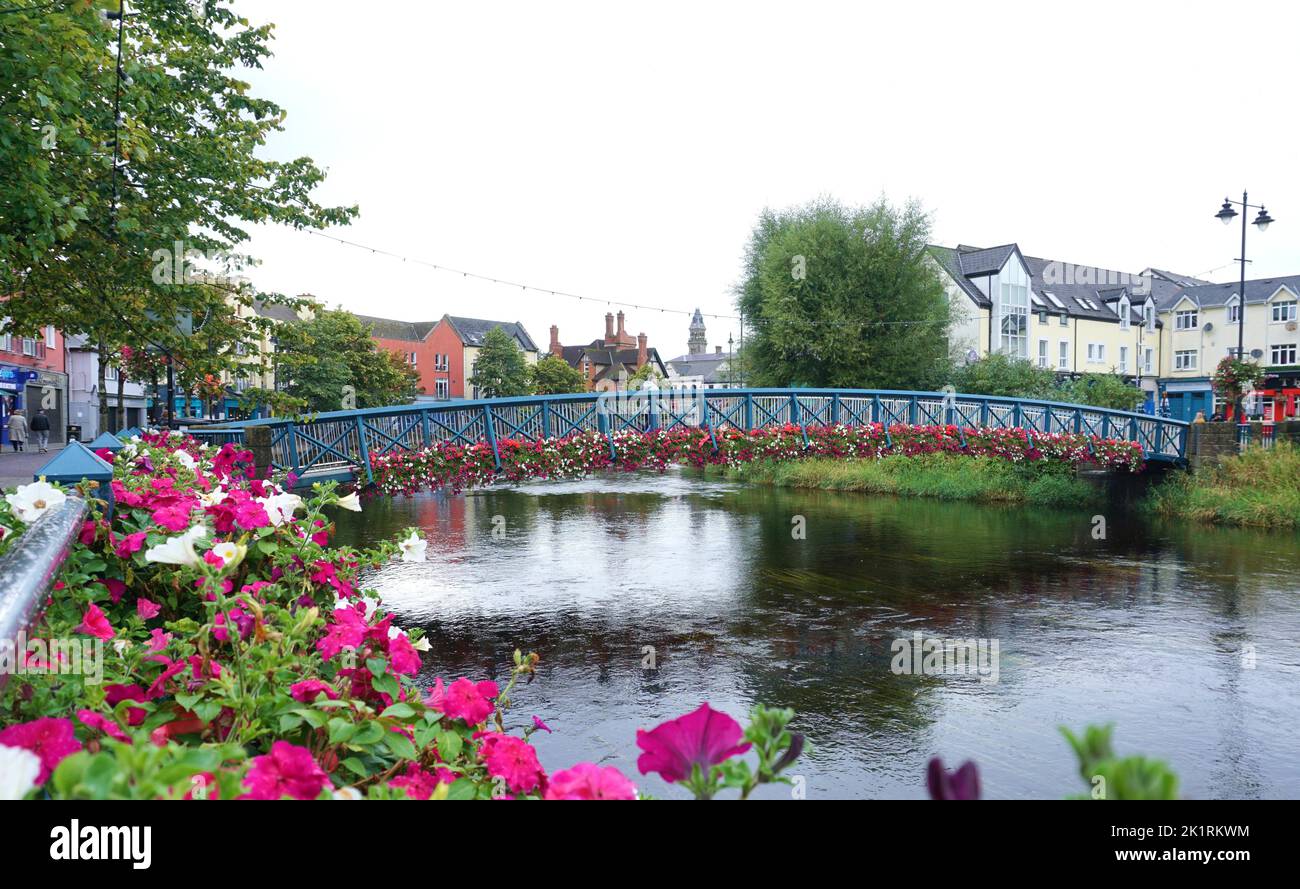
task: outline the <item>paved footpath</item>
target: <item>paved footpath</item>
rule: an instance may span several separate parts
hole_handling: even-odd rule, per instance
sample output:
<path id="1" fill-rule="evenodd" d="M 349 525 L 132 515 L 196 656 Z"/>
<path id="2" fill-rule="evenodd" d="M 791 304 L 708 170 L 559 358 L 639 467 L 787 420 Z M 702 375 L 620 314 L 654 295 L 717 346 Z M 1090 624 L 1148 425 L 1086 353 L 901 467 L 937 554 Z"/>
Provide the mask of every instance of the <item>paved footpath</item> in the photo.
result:
<path id="1" fill-rule="evenodd" d="M 19 485 L 31 482 L 36 471 L 56 455 L 63 445 L 52 445 L 47 453 L 40 453 L 33 448 L 16 453 L 7 446 L 5 451 L 0 454 L 0 487 L 8 491 Z"/>

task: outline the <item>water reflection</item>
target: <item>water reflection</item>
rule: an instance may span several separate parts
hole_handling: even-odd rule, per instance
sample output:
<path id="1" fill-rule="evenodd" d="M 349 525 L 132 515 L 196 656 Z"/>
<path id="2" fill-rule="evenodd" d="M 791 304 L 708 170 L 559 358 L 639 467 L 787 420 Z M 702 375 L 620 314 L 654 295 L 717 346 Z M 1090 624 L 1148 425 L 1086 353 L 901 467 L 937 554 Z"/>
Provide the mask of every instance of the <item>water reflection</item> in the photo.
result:
<path id="1" fill-rule="evenodd" d="M 1300 699 L 1300 606 L 1297 537 L 1147 523 L 1109 514 L 1106 540 L 1094 540 L 1090 514 L 755 488 L 705 480 L 683 472 L 366 502 L 366 512 L 340 520 L 343 540 L 370 543 L 414 524 L 427 531 L 428 563 L 390 565 L 369 579 L 404 624 L 425 626 L 432 643 L 426 675 L 500 677 L 515 647 L 541 654 L 538 680 L 516 696 L 516 724 L 541 714 L 556 731 L 536 738 L 545 765 L 555 769 L 583 759 L 613 762 L 654 794 L 677 795 L 657 780 L 636 775 L 634 730 L 689 710 L 704 699 L 739 716 L 757 701 L 794 707 L 814 747 L 802 766 L 810 797 L 918 797 L 925 761 L 932 754 L 979 760 L 990 797 L 1057 796 L 1077 791 L 1078 779 L 1056 725 L 1115 720 L 1120 750 L 1162 755 L 1181 772 L 1186 795 L 1200 797 L 1293 796 L 1300 792 L 1296 712 Z M 890 672 L 890 642 L 916 631 L 932 636 L 1000 640 L 1000 682 L 987 685 L 967 676 L 896 676 Z M 806 540 L 791 536 L 794 516 L 805 517 Z M 1243 670 L 1243 646 L 1254 646 L 1256 668 Z M 656 669 L 642 669 L 649 652 Z"/>

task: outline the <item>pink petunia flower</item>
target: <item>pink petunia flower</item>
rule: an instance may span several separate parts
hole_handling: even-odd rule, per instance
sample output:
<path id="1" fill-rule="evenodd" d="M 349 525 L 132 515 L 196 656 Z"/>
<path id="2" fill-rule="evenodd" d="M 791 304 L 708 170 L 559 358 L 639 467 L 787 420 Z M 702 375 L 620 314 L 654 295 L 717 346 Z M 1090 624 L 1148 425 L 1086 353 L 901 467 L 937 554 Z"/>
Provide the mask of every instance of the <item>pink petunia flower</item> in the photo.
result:
<path id="1" fill-rule="evenodd" d="M 114 636 L 114 631 L 106 617 L 96 604 L 91 603 L 84 615 L 82 623 L 76 628 L 77 632 L 93 636 L 105 640 L 111 640 Z"/>
<path id="2" fill-rule="evenodd" d="M 479 755 L 491 776 L 502 778 L 511 791 L 518 793 L 526 793 L 545 788 L 546 775 L 531 744 L 517 737 L 496 732 L 480 732 L 475 735 L 480 741 Z"/>
<path id="3" fill-rule="evenodd" d="M 450 784 L 455 780 L 456 774 L 445 768 L 438 768 L 432 773 L 420 768 L 417 763 L 411 761 L 408 765 L 405 773 L 388 781 L 389 786 L 403 788 L 411 799 L 428 800 L 440 783 Z"/>
<path id="4" fill-rule="evenodd" d="M 544 798 L 548 800 L 633 800 L 637 798 L 636 786 L 614 766 L 601 767 L 588 762 L 578 764 L 568 769 L 554 773 L 549 779 Z"/>
<path id="5" fill-rule="evenodd" d="M 693 712 L 661 724 L 651 731 L 637 730 L 636 744 L 643 752 L 636 762 L 642 775 L 657 771 L 667 782 L 674 783 L 688 779 L 697 764 L 705 771 L 733 756 L 745 753 L 752 745 L 748 743 L 738 744 L 743 733 L 739 724 L 728 715 L 712 709 L 707 702 Z"/>
<path id="6" fill-rule="evenodd" d="M 131 744 L 131 739 L 121 728 L 115 720 L 93 711 L 83 709 L 76 712 L 78 719 L 89 728 L 96 730 L 116 739 Z"/>
<path id="7" fill-rule="evenodd" d="M 0 745 L 25 749 L 39 757 L 41 761 L 41 770 L 37 780 L 37 784 L 44 784 L 61 761 L 68 756 L 81 750 L 83 745 L 75 738 L 73 722 L 66 718 L 43 717 L 29 722 L 13 725 L 0 731 Z"/>
<path id="8" fill-rule="evenodd" d="M 311 703 L 315 701 L 320 693 L 325 693 L 330 700 L 337 699 L 337 692 L 327 683 L 318 679 L 308 679 L 293 684 L 290 688 L 290 694 L 292 698 L 303 703 Z"/>
<path id="9" fill-rule="evenodd" d="M 440 676 L 426 701 L 427 705 L 442 712 L 450 718 L 463 720 L 470 725 L 478 725 L 487 719 L 495 709 L 492 701 L 500 692 L 495 682 L 487 681 L 475 683 L 464 677 L 459 678 L 444 690 Z"/>
<path id="10" fill-rule="evenodd" d="M 305 748 L 282 741 L 275 741 L 269 754 L 254 758 L 243 782 L 248 791 L 244 799 L 277 800 L 286 796 L 299 800 L 316 799 L 330 784 L 329 778 L 315 761 L 310 751 Z"/>
<path id="11" fill-rule="evenodd" d="M 137 598 L 137 614 L 144 620 L 149 620 L 158 616 L 161 610 L 161 605 L 144 598 Z"/>

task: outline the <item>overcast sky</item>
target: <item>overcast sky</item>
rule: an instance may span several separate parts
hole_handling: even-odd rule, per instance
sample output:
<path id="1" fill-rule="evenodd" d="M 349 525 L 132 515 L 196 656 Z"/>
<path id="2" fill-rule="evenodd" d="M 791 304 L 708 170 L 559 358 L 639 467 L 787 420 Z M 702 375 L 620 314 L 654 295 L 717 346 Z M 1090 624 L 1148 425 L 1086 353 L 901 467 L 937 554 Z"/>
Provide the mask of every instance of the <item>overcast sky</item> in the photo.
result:
<path id="1" fill-rule="evenodd" d="M 258 229 L 249 251 L 264 261 L 250 276 L 262 290 L 309 294 L 358 312 L 416 321 L 454 314 L 523 322 L 543 350 L 554 322 L 566 344 L 585 343 L 602 335 L 606 299 L 731 316 L 744 243 L 761 208 L 798 204 L 825 193 L 848 203 L 917 198 L 933 215 L 935 240 L 984 246 L 1016 241 L 1027 254 L 1136 272 L 1151 265 L 1219 281 L 1236 280 L 1240 227 L 1225 229 L 1213 217 L 1225 195 L 1249 188 L 1278 221 L 1266 233 L 1250 232 L 1251 278 L 1300 272 L 1300 125 L 1297 121 L 1296 3 L 904 3 L 451 3 L 404 0 L 238 0 L 236 8 L 256 22 L 276 22 L 275 56 L 247 79 L 289 111 L 285 132 L 267 146 L 270 157 L 309 155 L 330 172 L 319 199 L 361 207 L 356 224 L 330 233 L 419 259 L 595 298 L 587 303 L 470 280 L 282 229 Z M 630 333 L 646 331 L 665 359 L 686 351 L 686 316 L 626 308 Z M 710 349 L 738 330 L 735 322 L 707 319 Z"/>

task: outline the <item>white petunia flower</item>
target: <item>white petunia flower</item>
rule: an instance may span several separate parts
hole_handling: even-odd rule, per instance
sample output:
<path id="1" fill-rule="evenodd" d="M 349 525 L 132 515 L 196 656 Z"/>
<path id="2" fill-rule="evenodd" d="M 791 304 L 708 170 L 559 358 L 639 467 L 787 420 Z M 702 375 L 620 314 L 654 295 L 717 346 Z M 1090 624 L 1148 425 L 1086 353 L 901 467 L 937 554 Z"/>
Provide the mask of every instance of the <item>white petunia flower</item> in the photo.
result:
<path id="1" fill-rule="evenodd" d="M 246 547 L 227 541 L 216 544 L 211 548 L 211 552 L 223 560 L 223 569 L 234 568 L 241 562 L 246 553 Z"/>
<path id="2" fill-rule="evenodd" d="M 200 503 L 205 507 L 211 507 L 219 504 L 226 499 L 228 495 L 224 489 L 220 487 L 216 487 L 210 492 L 204 492 L 199 495 Z"/>
<path id="3" fill-rule="evenodd" d="M 193 457 L 189 453 L 184 450 L 178 450 L 172 453 L 177 461 L 185 468 L 192 471 L 197 464 Z"/>
<path id="4" fill-rule="evenodd" d="M 399 547 L 401 551 L 401 561 L 406 562 L 420 562 L 425 561 L 425 555 L 427 548 L 427 542 L 414 530 L 409 537 L 399 542 Z"/>
<path id="5" fill-rule="evenodd" d="M 207 536 L 207 527 L 200 524 L 192 527 L 182 535 L 168 538 L 165 542 L 149 548 L 145 554 L 146 561 L 164 564 L 188 566 L 198 566 L 201 561 L 194 548 L 194 544 Z"/>
<path id="6" fill-rule="evenodd" d="M 350 511 L 361 512 L 362 509 L 358 494 L 354 492 L 343 497 L 339 498 L 337 505 L 342 508 Z"/>
<path id="7" fill-rule="evenodd" d="M 303 499 L 297 495 L 285 493 L 281 493 L 267 498 L 259 498 L 257 502 L 263 505 L 273 526 L 277 527 L 292 519 L 294 512 L 303 506 Z"/>
<path id="8" fill-rule="evenodd" d="M 422 637 L 417 641 L 411 644 L 416 651 L 426 652 L 431 650 L 431 645 L 426 637 Z"/>
<path id="9" fill-rule="evenodd" d="M 30 524 L 50 509 L 61 506 L 67 499 L 66 494 L 46 481 L 42 477 L 40 481 L 20 486 L 12 493 L 5 496 L 16 516 L 26 524 Z"/>
<path id="10" fill-rule="evenodd" d="M 38 756 L 23 748 L 0 745 L 0 800 L 20 800 L 34 787 L 41 770 L 41 761 Z"/>

